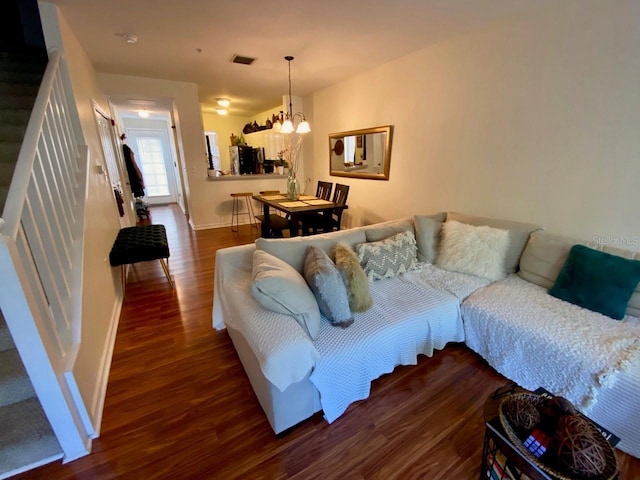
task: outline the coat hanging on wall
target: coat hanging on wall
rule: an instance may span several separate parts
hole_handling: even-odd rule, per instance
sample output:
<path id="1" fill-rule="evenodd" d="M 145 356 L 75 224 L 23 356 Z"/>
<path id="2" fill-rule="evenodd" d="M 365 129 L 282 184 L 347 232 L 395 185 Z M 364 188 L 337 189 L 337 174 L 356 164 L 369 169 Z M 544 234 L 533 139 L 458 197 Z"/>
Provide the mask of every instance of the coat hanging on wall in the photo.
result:
<path id="1" fill-rule="evenodd" d="M 125 163 L 133 196 L 137 198 L 145 196 L 144 188 L 145 188 L 142 174 L 135 160 L 134 154 L 130 147 L 126 144 L 123 144 L 123 151 Z"/>

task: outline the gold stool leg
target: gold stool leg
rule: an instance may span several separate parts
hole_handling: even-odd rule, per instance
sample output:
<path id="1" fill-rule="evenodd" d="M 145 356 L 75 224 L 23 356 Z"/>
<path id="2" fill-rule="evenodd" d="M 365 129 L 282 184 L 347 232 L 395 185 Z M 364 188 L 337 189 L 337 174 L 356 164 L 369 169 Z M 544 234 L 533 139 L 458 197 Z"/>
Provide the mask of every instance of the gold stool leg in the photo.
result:
<path id="1" fill-rule="evenodd" d="M 170 275 L 167 264 L 165 263 L 165 259 L 161 258 L 160 259 L 161 265 L 166 276 L 172 288 L 174 288 L 174 284 L 170 276 Z"/>
<path id="2" fill-rule="evenodd" d="M 127 265 L 126 264 L 122 264 L 121 267 L 121 274 L 122 288 L 123 298 L 124 298 L 126 290 L 126 269 Z"/>

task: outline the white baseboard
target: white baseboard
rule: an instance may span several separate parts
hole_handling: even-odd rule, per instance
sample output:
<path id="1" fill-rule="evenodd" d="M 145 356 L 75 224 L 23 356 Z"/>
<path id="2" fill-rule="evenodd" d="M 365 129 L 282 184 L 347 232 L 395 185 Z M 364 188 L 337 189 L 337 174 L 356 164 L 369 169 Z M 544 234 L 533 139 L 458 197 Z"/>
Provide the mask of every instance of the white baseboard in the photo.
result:
<path id="1" fill-rule="evenodd" d="M 101 359 L 99 371 L 97 372 L 98 384 L 97 392 L 93 399 L 90 409 L 90 415 L 93 420 L 92 424 L 95 434 L 92 438 L 99 436 L 100 432 L 108 381 L 116 338 L 118 325 L 123 303 L 123 296 L 121 291 L 116 299 L 110 322 L 107 338 L 107 342 Z"/>
<path id="2" fill-rule="evenodd" d="M 190 224 L 193 230 L 203 230 L 215 228 L 220 228 L 225 227 L 230 228 L 231 226 L 232 225 L 228 222 L 220 222 L 208 224 L 201 225 L 195 226 L 190 220 Z M 246 221 L 244 221 L 239 223 L 239 225 L 248 225 L 252 222 Z M 235 226 L 235 221 L 234 224 Z M 255 222 L 258 223 L 260 222 Z"/>

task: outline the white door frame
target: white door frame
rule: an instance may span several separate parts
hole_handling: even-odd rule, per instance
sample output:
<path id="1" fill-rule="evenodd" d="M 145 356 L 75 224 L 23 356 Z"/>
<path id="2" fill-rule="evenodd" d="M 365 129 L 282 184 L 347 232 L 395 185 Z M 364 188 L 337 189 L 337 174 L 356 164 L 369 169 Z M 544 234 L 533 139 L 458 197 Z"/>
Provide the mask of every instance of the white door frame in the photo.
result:
<path id="1" fill-rule="evenodd" d="M 175 165 L 171 151 L 171 146 L 167 130 L 159 129 L 133 128 L 127 128 L 126 133 L 129 145 L 134 152 L 143 174 L 143 180 L 146 180 L 143 163 L 143 159 L 138 149 L 137 140 L 141 137 L 148 137 L 157 138 L 162 142 L 162 147 L 165 171 L 169 191 L 169 195 L 163 196 L 149 196 L 148 190 L 146 192 L 145 201 L 150 204 L 156 204 L 177 203 L 177 189 L 175 175 Z"/>
<path id="2" fill-rule="evenodd" d="M 136 217 L 133 200 L 130 189 L 123 186 L 123 184 L 128 184 L 128 177 L 124 168 L 122 154 L 115 129 L 114 122 L 100 107 L 94 100 L 92 100 L 97 128 L 106 165 L 106 172 L 111 184 L 114 189 L 118 189 L 123 198 L 123 208 L 125 213 L 124 217 L 119 217 L 120 221 L 121 227 L 127 227 L 135 224 Z M 105 127 L 105 133 L 108 132 L 108 135 L 103 135 L 101 124 Z"/>

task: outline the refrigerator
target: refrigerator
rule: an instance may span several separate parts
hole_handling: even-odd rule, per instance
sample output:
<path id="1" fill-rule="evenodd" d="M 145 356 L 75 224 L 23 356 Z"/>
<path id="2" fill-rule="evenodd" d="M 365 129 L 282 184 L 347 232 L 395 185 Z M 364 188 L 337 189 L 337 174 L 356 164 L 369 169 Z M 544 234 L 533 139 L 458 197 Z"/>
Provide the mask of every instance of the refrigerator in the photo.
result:
<path id="1" fill-rule="evenodd" d="M 254 148 L 250 146 L 230 146 L 230 159 L 232 174 L 237 175 L 241 175 L 261 173 L 262 166 L 264 158 L 264 150 L 261 148 Z"/>

